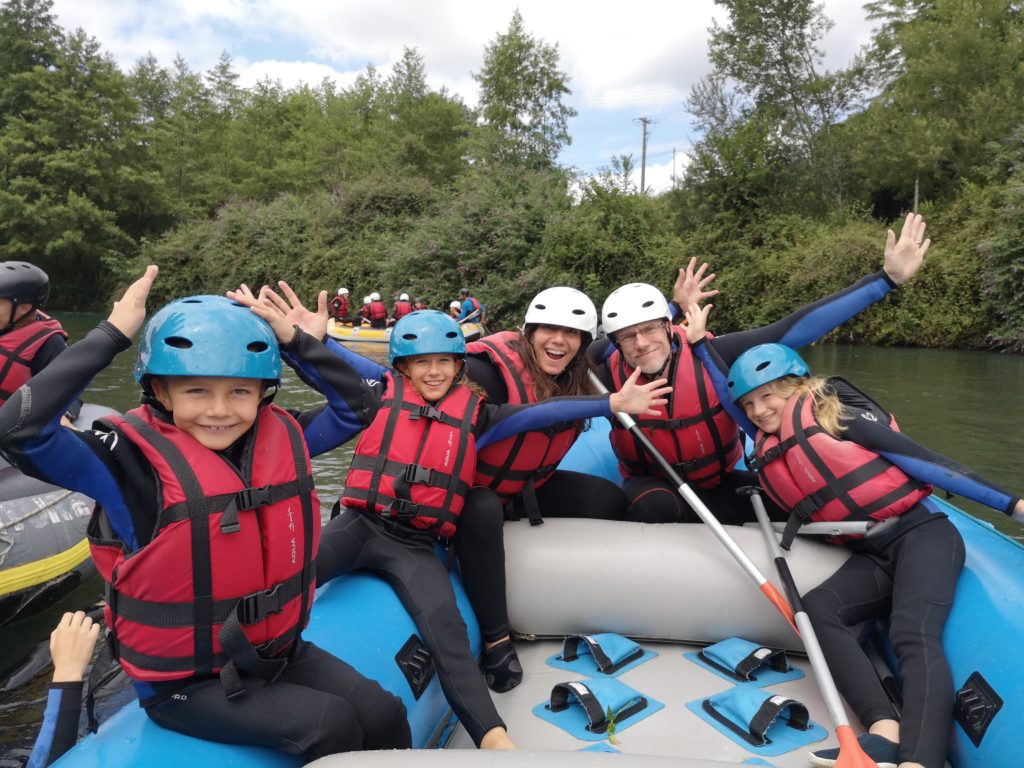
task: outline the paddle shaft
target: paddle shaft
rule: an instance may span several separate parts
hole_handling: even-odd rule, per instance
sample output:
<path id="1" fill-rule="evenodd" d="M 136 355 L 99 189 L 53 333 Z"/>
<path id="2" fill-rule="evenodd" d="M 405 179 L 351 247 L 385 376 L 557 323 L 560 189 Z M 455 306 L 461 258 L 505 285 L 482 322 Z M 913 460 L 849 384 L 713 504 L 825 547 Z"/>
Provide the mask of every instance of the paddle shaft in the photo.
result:
<path id="1" fill-rule="evenodd" d="M 629 414 L 616 412 L 615 416 L 620 422 L 641 444 L 647 453 L 652 457 L 675 486 L 680 495 L 736 561 L 770 602 L 778 609 L 794 629 L 799 632 L 794 621 L 793 610 L 780 592 L 767 579 L 728 533 L 708 508 L 652 443 Z M 593 371 L 588 371 L 590 378 L 598 392 L 608 394 L 608 389 Z"/>
<path id="2" fill-rule="evenodd" d="M 480 314 L 480 310 L 478 309 L 472 312 L 464 318 L 457 321 L 460 325 L 475 319 Z"/>
<path id="3" fill-rule="evenodd" d="M 768 515 L 758 489 L 752 489 L 750 495 L 753 508 L 770 554 L 774 559 L 779 576 L 794 611 L 794 618 L 821 694 L 834 726 L 840 738 L 840 748 L 860 751 L 867 763 L 860 761 L 859 765 L 876 765 L 863 752 L 855 738 L 851 740 L 852 731 L 840 696 L 809 618 L 804 610 L 799 592 Z"/>

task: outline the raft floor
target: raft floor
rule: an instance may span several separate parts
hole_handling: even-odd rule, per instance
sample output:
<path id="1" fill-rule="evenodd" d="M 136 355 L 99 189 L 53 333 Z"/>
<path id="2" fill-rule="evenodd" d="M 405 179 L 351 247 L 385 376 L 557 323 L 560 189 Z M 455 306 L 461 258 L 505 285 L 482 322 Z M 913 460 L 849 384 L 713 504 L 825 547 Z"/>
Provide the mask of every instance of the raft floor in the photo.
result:
<path id="1" fill-rule="evenodd" d="M 669 756 L 738 764 L 772 765 L 781 768 L 808 766 L 807 755 L 809 751 L 838 745 L 833 728 L 806 659 L 788 654 L 790 664 L 804 672 L 803 678 L 765 686 L 765 690 L 794 698 L 807 706 L 811 719 L 829 731 L 826 739 L 778 756 L 764 757 L 728 738 L 686 708 L 688 702 L 727 690 L 734 684 L 685 658 L 684 653 L 699 650 L 699 646 L 670 643 L 642 642 L 643 647 L 659 654 L 654 658 L 621 674 L 619 680 L 666 705 L 663 709 L 616 734 L 615 749 L 624 754 Z M 549 640 L 532 641 L 520 640 L 515 645 L 524 669 L 524 680 L 519 686 L 504 694 L 492 693 L 492 697 L 508 727 L 510 735 L 521 749 L 538 750 L 578 751 L 602 742 L 583 741 L 531 713 L 534 706 L 549 699 L 551 691 L 556 684 L 586 677 L 547 665 L 545 660 L 561 651 L 561 641 Z M 473 749 L 473 743 L 463 729 L 458 727 L 448 744 L 448 749 Z"/>

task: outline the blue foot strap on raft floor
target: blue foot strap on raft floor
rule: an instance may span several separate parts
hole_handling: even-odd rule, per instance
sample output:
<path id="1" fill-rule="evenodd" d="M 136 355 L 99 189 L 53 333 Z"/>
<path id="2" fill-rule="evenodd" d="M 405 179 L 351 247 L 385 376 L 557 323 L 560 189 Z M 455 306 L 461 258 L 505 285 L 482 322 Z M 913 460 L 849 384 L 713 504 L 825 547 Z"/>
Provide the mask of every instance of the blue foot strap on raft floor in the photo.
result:
<path id="1" fill-rule="evenodd" d="M 768 757 L 777 756 L 825 739 L 828 733 L 823 727 L 809 720 L 806 707 L 795 700 L 750 686 L 737 686 L 716 695 L 687 703 L 686 707 L 729 739 L 755 754 Z"/>
<path id="2" fill-rule="evenodd" d="M 608 725 L 607 712 L 611 710 L 615 735 L 663 708 L 665 704 L 649 698 L 614 678 L 602 678 L 577 681 L 557 684 L 552 691 L 550 700 L 537 705 L 531 710 L 536 716 L 553 724 L 579 739 L 587 741 L 602 741 L 608 737 Z"/>
<path id="3" fill-rule="evenodd" d="M 622 752 L 606 742 L 600 742 L 578 750 L 581 752 L 597 752 L 618 753 Z"/>
<path id="4" fill-rule="evenodd" d="M 657 656 L 655 652 L 644 649 L 635 642 L 615 633 L 601 633 L 590 635 L 570 635 L 565 638 L 562 652 L 549 657 L 545 662 L 550 666 L 567 670 L 581 675 L 601 677 L 608 676 L 614 677 L 634 668 Z"/>
<path id="5" fill-rule="evenodd" d="M 708 646 L 701 651 L 684 653 L 685 657 L 715 674 L 739 685 L 765 686 L 802 678 L 805 673 L 790 666 L 784 651 L 765 647 L 737 637 L 733 637 Z"/>

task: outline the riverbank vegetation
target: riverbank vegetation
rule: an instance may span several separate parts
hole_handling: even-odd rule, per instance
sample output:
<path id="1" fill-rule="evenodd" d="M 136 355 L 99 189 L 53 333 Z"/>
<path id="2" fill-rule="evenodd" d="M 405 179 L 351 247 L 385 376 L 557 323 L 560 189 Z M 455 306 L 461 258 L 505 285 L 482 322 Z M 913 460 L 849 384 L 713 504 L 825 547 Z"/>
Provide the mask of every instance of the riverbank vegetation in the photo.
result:
<path id="1" fill-rule="evenodd" d="M 709 30 L 712 72 L 693 89 L 688 104 L 700 136 L 673 191 L 641 196 L 628 176 L 634 157 L 615 157 L 600 176 L 585 179 L 555 161 L 569 137 L 571 85 L 560 67 L 556 42 L 537 39 L 517 11 L 506 30 L 481 46 L 478 105 L 471 110 L 456 94 L 427 87 L 424 57 L 410 48 L 390 73 L 369 68 L 347 89 L 328 81 L 288 89 L 273 81 L 242 89 L 227 55 L 209 72 L 194 72 L 182 58 L 164 64 L 149 56 L 123 73 L 84 30 L 64 31 L 54 21 L 50 0 L 5 0 L 0 15 L 0 259 L 31 259 L 52 274 L 55 307 L 99 308 L 147 261 L 162 265 L 157 300 L 286 277 L 304 293 L 346 285 L 358 292 L 411 293 L 442 307 L 463 284 L 483 298 L 496 325 L 513 325 L 530 295 L 551 284 L 576 285 L 599 302 L 625 280 L 645 280 L 669 289 L 677 266 L 692 254 L 708 260 L 719 274 L 716 332 L 759 325 L 874 270 L 879 266 L 885 230 L 917 203 L 935 240 L 920 278 L 841 330 L 842 338 L 859 342 L 1024 350 L 1024 10 L 1012 0 L 878 0 L 864 6 L 877 25 L 871 45 L 840 71 L 825 71 L 820 44 L 829 22 L 811 0 L 716 0 L 721 21 Z"/>

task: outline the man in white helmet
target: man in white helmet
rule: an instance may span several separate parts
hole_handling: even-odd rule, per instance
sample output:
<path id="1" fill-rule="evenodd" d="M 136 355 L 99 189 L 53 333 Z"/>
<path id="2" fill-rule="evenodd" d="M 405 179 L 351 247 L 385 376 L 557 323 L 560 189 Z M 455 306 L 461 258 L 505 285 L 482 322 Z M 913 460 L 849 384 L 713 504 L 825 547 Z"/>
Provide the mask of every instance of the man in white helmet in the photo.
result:
<path id="1" fill-rule="evenodd" d="M 925 224 L 920 216 L 908 215 L 898 240 L 890 229 L 885 247 L 883 269 L 849 287 L 802 308 L 775 323 L 753 330 L 726 334 L 690 347 L 683 332 L 672 323 L 689 306 L 718 293 L 704 290 L 714 275 L 704 276 L 706 263 L 695 272 L 696 258 L 679 274 L 671 306 L 657 288 L 643 283 L 626 284 L 610 294 L 602 307 L 603 328 L 610 341 L 592 345 L 589 354 L 604 385 L 615 392 L 636 368 L 642 370 L 641 383 L 665 376 L 673 389 L 660 415 L 636 418 L 641 430 L 723 523 L 741 523 L 753 518 L 748 500 L 736 496 L 735 488 L 751 484 L 751 475 L 733 470 L 743 454 L 741 436 L 734 421 L 725 413 L 704 364 L 709 360 L 727 370 L 741 353 L 758 344 L 777 342 L 795 349 L 819 339 L 915 275 L 930 241 L 923 241 Z M 635 438 L 614 419 L 611 441 L 619 462 L 628 501 L 627 519 L 643 522 L 695 522 L 699 520 L 682 499 L 673 484 Z M 775 508 L 772 516 L 785 521 L 785 513 Z"/>

